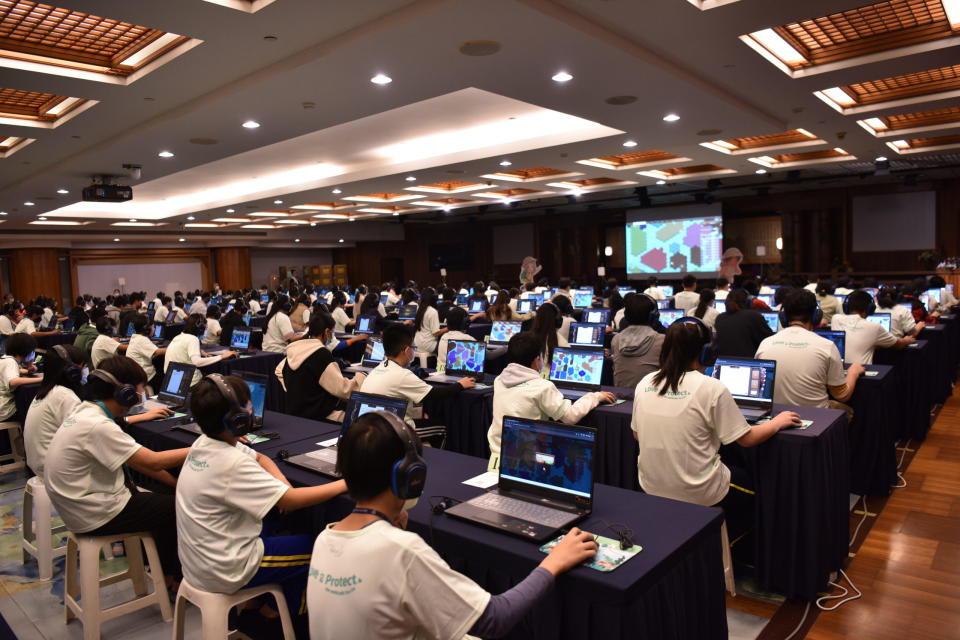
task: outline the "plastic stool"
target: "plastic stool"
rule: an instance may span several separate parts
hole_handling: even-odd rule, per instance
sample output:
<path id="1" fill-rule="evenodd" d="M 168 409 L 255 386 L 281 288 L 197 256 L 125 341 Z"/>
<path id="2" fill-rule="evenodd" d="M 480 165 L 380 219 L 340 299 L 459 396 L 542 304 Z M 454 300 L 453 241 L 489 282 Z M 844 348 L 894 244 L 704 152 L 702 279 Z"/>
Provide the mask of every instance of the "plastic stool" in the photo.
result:
<path id="1" fill-rule="evenodd" d="M 25 565 L 31 556 L 37 559 L 40 580 L 46 581 L 52 578 L 53 559 L 66 554 L 66 544 L 53 548 L 53 535 L 67 531 L 65 526 L 52 527 L 52 506 L 42 480 L 35 476 L 27 481 L 24 492 L 20 529 L 23 560 Z"/>
<path id="2" fill-rule="evenodd" d="M 159 605 L 164 622 L 170 621 L 173 617 L 155 541 L 149 532 L 140 532 L 100 536 L 87 536 L 68 532 L 65 576 L 65 619 L 67 623 L 75 617 L 82 621 L 84 640 L 99 640 L 101 626 L 103 622 L 155 604 Z M 105 546 L 120 540 L 124 542 L 128 564 L 126 571 L 101 577 L 99 563 L 100 550 Z M 128 602 L 105 609 L 100 607 L 100 587 L 130 579 L 138 597 Z M 141 546 L 142 541 L 149 565 L 149 572 L 145 571 Z M 154 592 L 147 594 L 147 577 L 154 583 Z M 82 598 L 81 603 L 77 602 L 78 596 Z"/>
<path id="3" fill-rule="evenodd" d="M 736 596 L 735 578 L 734 574 L 732 556 L 730 549 L 730 545 L 726 521 L 724 521 L 721 526 L 722 557 L 723 561 L 725 586 L 731 596 Z"/>
<path id="4" fill-rule="evenodd" d="M 201 640 L 226 640 L 231 637 L 231 632 L 228 628 L 228 616 L 231 609 L 239 604 L 269 592 L 276 598 L 278 611 L 281 619 L 284 640 L 296 640 L 292 622 L 282 590 L 278 584 L 268 584 L 241 590 L 232 594 L 223 594 L 204 591 L 190 585 L 185 578 L 180 584 L 175 604 L 173 640 L 183 640 L 186 602 L 190 602 L 201 610 Z"/>
<path id="5" fill-rule="evenodd" d="M 434 355 L 428 352 L 416 350 L 415 352 L 415 356 L 419 361 L 419 366 L 424 369 L 428 368 L 428 361 L 430 357 Z"/>
<path id="6" fill-rule="evenodd" d="M 8 433 L 12 453 L 0 455 L 0 474 L 3 474 L 24 469 L 25 465 L 24 457 L 22 453 L 18 453 L 18 450 L 22 451 L 23 446 L 20 429 L 21 425 L 16 422 L 0 422 L 0 431 L 6 430 Z"/>

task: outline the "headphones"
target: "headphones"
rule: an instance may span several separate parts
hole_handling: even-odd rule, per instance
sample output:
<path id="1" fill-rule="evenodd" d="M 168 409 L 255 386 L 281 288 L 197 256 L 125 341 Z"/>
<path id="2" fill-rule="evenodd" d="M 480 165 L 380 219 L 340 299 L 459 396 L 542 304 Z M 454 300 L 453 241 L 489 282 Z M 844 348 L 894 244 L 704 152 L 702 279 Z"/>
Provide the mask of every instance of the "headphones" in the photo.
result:
<path id="1" fill-rule="evenodd" d="M 701 366 L 709 367 L 714 365 L 718 355 L 715 347 L 713 344 L 711 330 L 699 319 L 692 316 L 686 316 L 676 321 L 695 325 L 697 327 L 701 345 L 698 361 Z"/>
<path id="2" fill-rule="evenodd" d="M 111 385 L 114 390 L 113 398 L 117 403 L 126 408 L 130 408 L 136 405 L 140 402 L 140 396 L 134 385 L 120 383 L 114 375 L 105 370 L 97 369 L 89 373 L 89 377 L 95 377 Z"/>
<path id="3" fill-rule="evenodd" d="M 872 296 L 870 296 L 870 302 L 866 311 L 867 315 L 873 315 L 877 309 L 876 304 Z M 850 315 L 849 301 L 851 294 L 845 297 L 842 304 L 842 308 L 845 315 Z M 860 292 L 863 290 L 858 290 L 852 293 Z M 869 296 L 870 295 L 868 292 L 862 291 Z"/>
<path id="4" fill-rule="evenodd" d="M 374 412 L 389 423 L 403 444 L 405 452 L 404 457 L 393 465 L 391 472 L 391 491 L 397 497 L 404 500 L 419 498 L 424 489 L 427 471 L 427 466 L 422 457 L 422 445 L 414 432 L 402 419 L 391 413 L 383 411 Z"/>
<path id="5" fill-rule="evenodd" d="M 64 346 L 59 344 L 52 347 L 55 352 L 66 364 L 62 374 L 65 380 L 70 386 L 77 387 L 81 384 L 83 374 L 81 366 L 73 362 Z"/>
<path id="6" fill-rule="evenodd" d="M 235 393 L 225 379 L 221 374 L 211 374 L 205 377 L 214 384 L 224 399 L 226 399 L 230 405 L 228 412 L 222 419 L 223 426 L 233 435 L 238 437 L 247 434 L 253 430 L 253 420 L 251 415 L 240 405 Z"/>
<path id="7" fill-rule="evenodd" d="M 557 305 L 551 301 L 545 301 L 541 306 L 541 308 L 549 305 L 554 308 L 556 313 L 555 324 L 556 329 L 561 329 L 563 322 L 563 317 L 562 313 Z"/>
<path id="8" fill-rule="evenodd" d="M 659 311 L 659 306 L 656 300 L 654 300 L 650 295 L 643 293 L 639 294 L 649 300 L 652 305 L 652 310 L 649 314 L 648 319 L 648 323 L 651 327 L 658 321 L 660 316 Z"/>
<path id="9" fill-rule="evenodd" d="M 814 328 L 818 327 L 823 318 L 822 311 L 819 306 L 819 304 L 815 304 L 815 309 L 810 318 L 810 322 Z M 779 313 L 779 317 L 780 323 L 783 328 L 787 328 L 789 326 L 790 322 L 786 312 L 785 304 L 783 304 Z M 844 311 L 846 314 L 846 300 Z M 875 305 L 873 307 L 875 310 Z"/>

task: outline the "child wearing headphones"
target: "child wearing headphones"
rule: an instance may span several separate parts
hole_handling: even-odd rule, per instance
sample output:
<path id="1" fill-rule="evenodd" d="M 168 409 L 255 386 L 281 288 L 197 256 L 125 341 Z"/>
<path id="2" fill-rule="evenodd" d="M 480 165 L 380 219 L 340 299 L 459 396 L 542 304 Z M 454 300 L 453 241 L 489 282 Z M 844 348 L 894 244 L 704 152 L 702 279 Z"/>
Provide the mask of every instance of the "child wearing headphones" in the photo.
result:
<path id="1" fill-rule="evenodd" d="M 289 610 L 296 614 L 301 608 L 313 538 L 307 535 L 268 537 L 262 535 L 262 520 L 275 505 L 286 512 L 325 502 L 345 492 L 346 484 L 341 480 L 316 487 L 292 488 L 274 462 L 238 441 L 253 425 L 249 389 L 240 378 L 213 374 L 204 378 L 191 393 L 191 411 L 203 433 L 192 445 L 180 475 L 176 495 L 176 517 L 184 579 L 195 587 L 215 593 L 233 593 L 241 589 L 271 583 L 281 583 Z M 277 614 L 264 604 L 260 611 L 271 618 Z"/>
<path id="2" fill-rule="evenodd" d="M 164 359 L 164 374 L 172 361 L 196 366 L 191 384 L 192 387 L 199 383 L 201 378 L 200 368 L 237 356 L 236 352 L 228 350 L 216 355 L 212 355 L 201 351 L 200 344 L 200 338 L 206 330 L 206 318 L 198 313 L 188 317 L 181 333 L 174 337 L 166 348 Z"/>
<path id="3" fill-rule="evenodd" d="M 623 311 L 628 325 L 613 337 L 610 350 L 613 361 L 615 386 L 633 388 L 646 375 L 658 369 L 660 355 L 664 339 L 663 335 L 654 328 L 654 323 L 659 324 L 659 312 L 655 301 L 644 294 L 628 294 Z"/>
<path id="4" fill-rule="evenodd" d="M 339 444 L 337 464 L 357 505 L 351 514 L 338 523 L 331 524 L 317 537 L 310 562 L 307 596 L 311 638 L 318 640 L 332 639 L 345 640 L 376 638 L 462 638 L 466 633 L 482 637 L 502 637 L 550 590 L 557 575 L 596 555 L 596 545 L 591 536 L 574 527 L 526 579 L 506 593 L 494 596 L 463 575 L 450 568 L 420 536 L 404 530 L 407 522 L 406 509 L 421 496 L 428 471 L 416 434 L 402 421 L 384 411 L 368 412 L 353 423 Z"/>
<path id="5" fill-rule="evenodd" d="M 118 339 L 113 336 L 114 330 L 114 321 L 107 314 L 96 321 L 96 327 L 98 335 L 91 347 L 90 360 L 95 369 L 101 361 L 119 353 L 125 353 L 128 347 L 126 344 L 120 344 Z"/>
<path id="6" fill-rule="evenodd" d="M 140 445 L 121 428 L 120 420 L 140 401 L 146 379 L 143 369 L 130 358 L 114 356 L 103 361 L 99 369 L 90 372 L 86 387 L 87 400 L 79 405 L 56 432 L 50 442 L 44 463 L 44 483 L 52 503 L 68 530 L 77 534 L 108 535 L 147 531 L 153 534 L 169 587 L 179 573 L 174 502 L 174 495 L 142 491 L 126 481 L 123 465 L 165 481 L 172 485 L 176 482 L 165 470 L 183 464 L 188 448 L 156 452 Z"/>
<path id="7" fill-rule="evenodd" d="M 833 315 L 830 325 L 832 330 L 846 332 L 845 362 L 849 363 L 858 362 L 865 365 L 873 363 L 874 352 L 877 347 L 884 348 L 902 349 L 915 342 L 916 338 L 909 336 L 898 338 L 886 330 L 878 323 L 867 320 L 867 316 L 876 312 L 876 305 L 868 292 L 861 290 L 851 292 L 843 303 L 843 313 Z"/>
<path id="8" fill-rule="evenodd" d="M 36 340 L 30 333 L 15 333 L 7 338 L 5 344 L 5 355 L 0 356 L 0 422 L 7 422 L 12 421 L 16 414 L 16 404 L 14 394 L 17 387 L 26 384 L 36 383 L 38 379 L 25 377 L 37 371 L 36 365 L 32 364 L 37 345 Z M 7 431 L 10 435 L 11 450 L 15 452 L 22 451 L 22 443 L 19 435 L 14 435 L 15 431 Z"/>
<path id="9" fill-rule="evenodd" d="M 746 469 L 729 467 L 720 460 L 720 446 L 735 443 L 748 447 L 762 443 L 784 428 L 800 426 L 801 422 L 796 412 L 784 411 L 765 423 L 750 426 L 746 421 L 726 386 L 720 381 L 702 374 L 706 367 L 712 364 L 711 333 L 699 319 L 687 317 L 674 322 L 667 330 L 660 356 L 660 369 L 645 376 L 636 387 L 631 427 L 639 444 L 638 469 L 639 484 L 646 493 L 706 506 L 720 506 L 726 511 L 733 541 L 746 529 L 745 523 L 751 519 L 753 489 Z"/>

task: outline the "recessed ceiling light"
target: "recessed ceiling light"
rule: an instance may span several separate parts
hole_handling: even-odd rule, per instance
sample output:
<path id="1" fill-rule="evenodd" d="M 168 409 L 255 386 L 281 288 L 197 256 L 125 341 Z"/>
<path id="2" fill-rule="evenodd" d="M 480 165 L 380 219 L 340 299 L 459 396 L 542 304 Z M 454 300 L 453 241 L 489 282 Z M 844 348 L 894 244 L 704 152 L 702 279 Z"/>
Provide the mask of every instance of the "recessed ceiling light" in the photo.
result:
<path id="1" fill-rule="evenodd" d="M 565 71 L 561 71 L 552 76 L 552 80 L 556 82 L 563 83 L 573 79 L 572 75 Z"/>
<path id="2" fill-rule="evenodd" d="M 637 141 L 632 140 L 628 140 L 624 142 L 623 141 L 623 146 L 626 147 L 634 147 L 638 145 Z"/>
<path id="3" fill-rule="evenodd" d="M 280 199 L 277 199 L 273 201 L 274 204 L 278 204 L 278 205 L 283 203 L 284 202 Z"/>
<path id="4" fill-rule="evenodd" d="M 61 188 L 62 189 L 58 189 L 57 192 L 59 194 L 68 194 L 69 192 L 69 190 Z"/>
<path id="5" fill-rule="evenodd" d="M 174 157 L 175 154 L 171 151 L 163 150 L 158 153 L 158 156 L 162 158 L 169 158 Z"/>
<path id="6" fill-rule="evenodd" d="M 342 190 L 338 188 L 334 188 L 332 191 L 333 194 L 338 194 L 342 193 Z"/>
<path id="7" fill-rule="evenodd" d="M 47 218 L 43 216 L 39 216 L 38 219 L 39 220 L 47 220 Z"/>
<path id="8" fill-rule="evenodd" d="M 312 227 L 318 226 L 317 225 L 317 223 L 315 222 L 311 222 L 309 226 Z"/>
<path id="9" fill-rule="evenodd" d="M 667 122 L 674 122 L 679 120 L 680 119 L 679 115 L 672 113 L 671 113 L 664 116 L 663 120 Z"/>
<path id="10" fill-rule="evenodd" d="M 113 242 L 118 242 L 121 240 L 118 238 L 113 238 Z"/>
<path id="11" fill-rule="evenodd" d="M 137 222 L 137 219 L 133 218 L 129 219 L 129 222 Z"/>
<path id="12" fill-rule="evenodd" d="M 344 238 L 343 240 L 342 238 L 338 240 L 339 243 L 343 243 L 344 242 Z"/>
<path id="13" fill-rule="evenodd" d="M 296 238 L 294 241 L 295 243 L 299 243 L 301 241 L 300 238 Z"/>
<path id="14" fill-rule="evenodd" d="M 0 211 L 0 216 L 7 216 L 8 214 L 8 212 L 4 211 Z"/>
<path id="15" fill-rule="evenodd" d="M 255 129 L 260 127 L 260 123 L 256 121 L 252 120 L 248 120 L 242 123 L 242 127 L 249 129 Z"/>
<path id="16" fill-rule="evenodd" d="M 412 176 L 407 176 L 405 179 L 406 181 L 411 182 L 416 181 L 416 177 Z"/>
<path id="17" fill-rule="evenodd" d="M 508 160 L 502 160 L 499 164 L 504 167 L 511 166 L 512 164 L 512 162 Z"/>
<path id="18" fill-rule="evenodd" d="M 370 79 L 371 82 L 378 85 L 384 85 L 388 84 L 392 82 L 392 78 L 381 73 L 379 73 Z"/>
<path id="19" fill-rule="evenodd" d="M 664 180 L 659 180 L 655 183 L 658 185 L 665 185 L 666 183 L 666 181 Z"/>
<path id="20" fill-rule="evenodd" d="M 26 201 L 22 204 L 24 204 L 24 206 L 34 206 L 35 204 L 34 202 L 30 201 Z"/>
<path id="21" fill-rule="evenodd" d="M 879 156 L 875 158 L 876 163 L 877 162 L 883 162 L 888 160 L 888 158 L 884 156 Z"/>
<path id="22" fill-rule="evenodd" d="M 185 242 L 186 240 L 186 238 L 182 238 L 182 237 L 177 241 L 181 242 Z"/>
<path id="23" fill-rule="evenodd" d="M 354 217 L 350 217 L 349 220 L 349 222 L 353 222 L 357 219 Z"/>
<path id="24" fill-rule="evenodd" d="M 195 216 L 188 216 L 186 219 L 189 221 L 194 221 L 196 219 Z"/>
<path id="25" fill-rule="evenodd" d="M 768 170 L 764 169 L 758 169 L 754 172 L 757 174 L 766 174 Z"/>
<path id="26" fill-rule="evenodd" d="M 226 209 L 226 213 L 230 214 L 235 213 L 235 209 L 231 208 L 227 208 L 229 209 Z"/>

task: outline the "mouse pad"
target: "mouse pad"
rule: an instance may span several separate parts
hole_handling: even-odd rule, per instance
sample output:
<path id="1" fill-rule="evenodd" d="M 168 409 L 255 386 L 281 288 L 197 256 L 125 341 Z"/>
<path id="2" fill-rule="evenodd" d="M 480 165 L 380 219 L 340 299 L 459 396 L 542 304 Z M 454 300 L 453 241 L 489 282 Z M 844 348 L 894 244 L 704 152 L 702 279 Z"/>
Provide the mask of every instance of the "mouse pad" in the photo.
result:
<path id="1" fill-rule="evenodd" d="M 585 566 L 601 572 L 610 572 L 617 568 L 642 551 L 642 547 L 636 544 L 625 550 L 621 550 L 619 541 L 606 537 L 593 535 L 598 545 L 598 552 L 592 561 L 581 563 Z M 552 548 L 558 544 L 563 536 L 559 536 L 540 547 L 540 552 L 549 553 Z"/>

